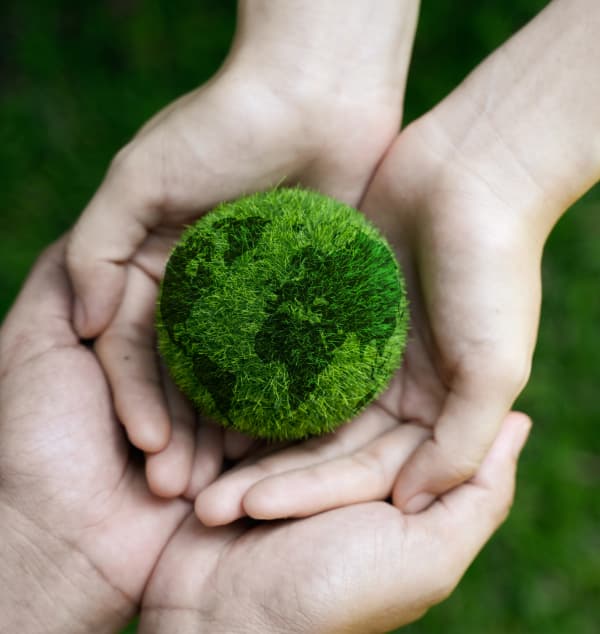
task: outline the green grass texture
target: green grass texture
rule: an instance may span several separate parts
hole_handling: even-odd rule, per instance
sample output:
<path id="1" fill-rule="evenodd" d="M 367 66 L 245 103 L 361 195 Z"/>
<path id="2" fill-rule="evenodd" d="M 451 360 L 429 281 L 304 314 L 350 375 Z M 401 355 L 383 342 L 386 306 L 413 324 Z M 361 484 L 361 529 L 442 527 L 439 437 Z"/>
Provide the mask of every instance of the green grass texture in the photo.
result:
<path id="1" fill-rule="evenodd" d="M 342 203 L 318 193 L 298 188 L 279 188 L 222 204 L 187 230 L 169 258 L 161 291 L 158 318 L 159 348 L 177 385 L 203 413 L 250 436 L 272 440 L 294 440 L 327 433 L 355 416 L 383 391 L 400 362 L 406 340 L 408 309 L 403 279 L 393 252 L 379 232 L 362 214 Z"/>
<path id="2" fill-rule="evenodd" d="M 112 0 L 83 3 L 78 0 L 3 0 L 0 9 L 0 320 L 10 305 L 39 251 L 69 228 L 96 190 L 112 157 L 158 109 L 213 76 L 226 55 L 235 25 L 234 0 Z M 535 425 L 520 463 L 516 498 L 510 517 L 475 561 L 452 596 L 417 622 L 399 631 L 408 634 L 598 634 L 600 619 L 600 434 L 599 364 L 600 360 L 600 186 L 571 208 L 554 230 L 545 250 L 543 264 L 544 292 L 539 336 L 530 381 L 516 405 L 531 415 Z M 429 110 L 464 78 L 471 69 L 547 4 L 547 0 L 431 0 L 422 4 L 405 102 L 405 124 Z"/>

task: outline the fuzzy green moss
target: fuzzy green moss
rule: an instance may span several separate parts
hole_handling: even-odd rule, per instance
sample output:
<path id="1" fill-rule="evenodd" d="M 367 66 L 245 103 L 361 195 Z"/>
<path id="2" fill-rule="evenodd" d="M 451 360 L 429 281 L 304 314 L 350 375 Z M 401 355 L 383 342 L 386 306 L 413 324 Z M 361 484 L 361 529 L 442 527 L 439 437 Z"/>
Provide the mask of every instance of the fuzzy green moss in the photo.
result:
<path id="1" fill-rule="evenodd" d="M 391 249 L 373 225 L 354 209 L 317 193 L 297 188 L 272 190 L 221 205 L 185 232 L 168 262 L 162 286 L 157 322 L 160 350 L 178 386 L 204 414 L 253 437 L 272 439 L 298 439 L 329 432 L 353 417 L 380 394 L 399 365 L 406 338 L 408 313 L 403 279 Z"/>

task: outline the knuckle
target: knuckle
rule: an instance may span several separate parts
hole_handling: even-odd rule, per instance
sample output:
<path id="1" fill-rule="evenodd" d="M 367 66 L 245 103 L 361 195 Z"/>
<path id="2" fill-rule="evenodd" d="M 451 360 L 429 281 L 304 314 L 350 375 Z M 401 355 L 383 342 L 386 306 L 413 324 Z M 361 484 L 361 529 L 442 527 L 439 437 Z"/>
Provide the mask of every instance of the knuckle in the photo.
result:
<path id="1" fill-rule="evenodd" d="M 378 490 L 386 486 L 387 476 L 382 461 L 378 455 L 372 451 L 360 451 L 353 456 L 353 461 L 354 465 L 366 472 L 373 483 L 373 484 Z"/>
<path id="2" fill-rule="evenodd" d="M 150 139 L 136 138 L 119 150 L 112 160 L 106 175 L 105 181 L 116 187 L 119 191 L 123 191 L 135 196 L 136 200 L 144 202 L 146 206 L 159 208 L 167 203 L 166 199 L 165 176 L 163 172 L 165 165 L 158 145 Z"/>
<path id="3" fill-rule="evenodd" d="M 498 341 L 481 343 L 469 356 L 461 361 L 460 378 L 464 384 L 476 385 L 484 389 L 500 390 L 513 398 L 517 396 L 527 383 L 531 372 L 531 355 L 523 354 L 521 346 L 513 351 L 499 350 L 502 342 Z"/>
<path id="4" fill-rule="evenodd" d="M 437 574 L 435 578 L 431 580 L 431 590 L 428 599 L 428 603 L 430 607 L 438 604 L 448 599 L 452 595 L 456 588 L 460 579 L 460 576 L 454 573 L 454 567 L 450 573 L 449 570 L 442 571 L 442 574 Z"/>
<path id="5" fill-rule="evenodd" d="M 456 483 L 464 482 L 473 476 L 477 471 L 480 465 L 481 460 L 477 456 L 465 454 L 464 450 L 460 454 L 458 448 L 453 451 L 447 452 L 446 463 L 446 471 L 448 479 Z"/>
<path id="6" fill-rule="evenodd" d="M 491 517 L 495 527 L 498 527 L 504 523 L 509 516 L 512 509 L 514 497 L 513 492 L 513 486 L 507 487 L 501 492 L 498 503 L 494 505 L 491 511 Z"/>
<path id="7" fill-rule="evenodd" d="M 522 355 L 508 355 L 498 361 L 494 374 L 495 383 L 501 387 L 512 393 L 517 394 L 524 388 L 529 379 L 531 371 L 531 360 Z"/>

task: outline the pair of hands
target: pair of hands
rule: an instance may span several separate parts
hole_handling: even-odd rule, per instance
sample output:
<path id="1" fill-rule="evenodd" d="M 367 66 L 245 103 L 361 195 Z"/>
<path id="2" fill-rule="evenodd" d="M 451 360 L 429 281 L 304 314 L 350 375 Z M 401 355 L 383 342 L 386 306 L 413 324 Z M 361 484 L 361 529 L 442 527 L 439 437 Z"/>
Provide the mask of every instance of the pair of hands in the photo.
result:
<path id="1" fill-rule="evenodd" d="M 206 525 L 222 525 L 246 515 L 259 519 L 299 517 L 347 504 L 384 498 L 392 478 L 394 503 L 412 513 L 427 507 L 435 497 L 473 476 L 528 375 L 537 327 L 540 296 L 539 268 L 543 241 L 528 219 L 502 201 L 482 176 L 468 167 L 460 154 L 452 156 L 445 119 L 434 110 L 397 136 L 417 3 L 406 3 L 402 13 L 400 36 L 387 53 L 394 61 L 394 72 L 379 58 L 379 70 L 354 64 L 350 87 L 320 58 L 311 66 L 311 49 L 301 57 L 305 67 L 289 78 L 301 55 L 297 48 L 269 56 L 253 42 L 239 44 L 214 80 L 159 113 L 114 160 L 104 182 L 72 232 L 66 259 L 77 297 L 74 322 L 81 337 L 97 337 L 95 349 L 108 377 L 117 413 L 134 445 L 146 452 L 146 469 L 150 490 L 163 497 L 198 497 L 195 417 L 156 360 L 153 322 L 157 289 L 169 252 L 182 229 L 219 202 L 280 183 L 300 183 L 359 206 L 384 232 L 394 247 L 406 275 L 413 323 L 405 359 L 388 392 L 348 427 L 327 438 L 260 459 L 260 454 L 201 493 L 196 502 L 197 514 Z M 399 474 L 386 473 L 385 480 L 359 477 L 364 456 L 377 455 L 402 422 L 423 428 Z M 238 459 L 249 449 L 247 440 L 228 432 L 225 443 L 227 457 Z M 464 110 L 469 94 L 449 110 Z"/>
<path id="2" fill-rule="evenodd" d="M 301 520 L 257 525 L 244 520 L 219 528 L 204 527 L 194 515 L 191 504 L 180 499 L 161 500 L 148 491 L 139 457 L 129 446 L 113 410 L 108 385 L 96 356 L 77 336 L 71 324 L 73 296 L 64 263 L 65 239 L 42 255 L 0 331 L 0 551 L 0 630 L 30 632 L 117 632 L 141 606 L 140 632 L 318 632 L 383 632 L 418 618 L 429 606 L 447 596 L 480 548 L 506 515 L 513 496 L 516 459 L 530 428 L 526 416 L 510 414 L 475 479 L 443 497 L 422 514 L 405 515 L 393 504 L 377 501 L 349 506 Z M 389 436 L 378 457 L 390 474 L 396 473 L 423 432 L 420 428 L 404 424 Z M 222 437 L 211 427 L 200 426 L 206 442 L 199 444 L 196 484 L 200 488 L 218 475 L 223 457 Z"/>

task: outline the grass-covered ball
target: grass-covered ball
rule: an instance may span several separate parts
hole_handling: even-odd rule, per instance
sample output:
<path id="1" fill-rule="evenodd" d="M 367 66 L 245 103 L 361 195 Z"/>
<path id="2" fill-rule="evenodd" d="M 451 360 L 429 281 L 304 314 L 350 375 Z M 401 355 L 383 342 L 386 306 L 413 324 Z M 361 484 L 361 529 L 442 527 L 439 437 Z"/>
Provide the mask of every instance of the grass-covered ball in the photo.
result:
<path id="1" fill-rule="evenodd" d="M 250 436 L 269 439 L 298 439 L 329 432 L 356 415 L 383 390 L 399 365 L 406 338 L 408 315 L 403 278 L 390 247 L 375 228 L 359 212 L 342 203 L 312 191 L 280 188 L 223 204 L 186 230 L 169 259 L 162 284 L 157 321 L 160 351 L 177 385 L 203 413 Z"/>

